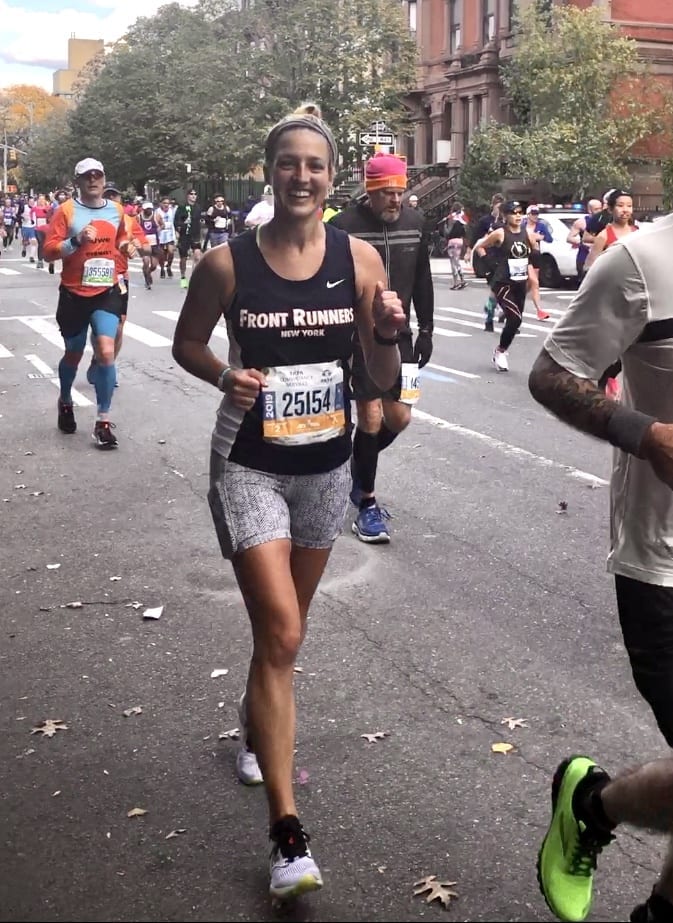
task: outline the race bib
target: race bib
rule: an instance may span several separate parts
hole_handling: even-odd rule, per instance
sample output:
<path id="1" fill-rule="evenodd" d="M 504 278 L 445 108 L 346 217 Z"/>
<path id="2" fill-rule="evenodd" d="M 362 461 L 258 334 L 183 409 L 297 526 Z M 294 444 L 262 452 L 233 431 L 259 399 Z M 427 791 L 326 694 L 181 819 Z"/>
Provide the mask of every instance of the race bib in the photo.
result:
<path id="1" fill-rule="evenodd" d="M 264 440 L 283 445 L 305 445 L 323 442 L 341 435 L 345 432 L 344 385 L 343 370 L 338 362 L 334 362 L 276 367 L 264 370 L 268 385 L 261 392 Z"/>
<path id="2" fill-rule="evenodd" d="M 37 217 L 36 220 L 36 227 L 41 227 L 46 226 L 48 222 L 46 218 L 42 217 Z"/>
<path id="3" fill-rule="evenodd" d="M 401 363 L 401 379 L 400 402 L 404 403 L 411 406 L 417 404 L 420 398 L 420 391 L 419 368 L 417 363 Z"/>
<path id="4" fill-rule="evenodd" d="M 156 234 L 146 234 L 147 241 L 150 246 L 157 246 L 157 238 Z"/>
<path id="5" fill-rule="evenodd" d="M 523 281 L 528 279 L 528 258 L 509 258 L 508 263 L 510 279 L 512 281 Z"/>
<path id="6" fill-rule="evenodd" d="M 101 258 L 92 258 L 85 261 L 83 268 L 82 281 L 82 286 L 99 287 L 112 287 L 114 284 L 114 261 L 109 259 Z"/>

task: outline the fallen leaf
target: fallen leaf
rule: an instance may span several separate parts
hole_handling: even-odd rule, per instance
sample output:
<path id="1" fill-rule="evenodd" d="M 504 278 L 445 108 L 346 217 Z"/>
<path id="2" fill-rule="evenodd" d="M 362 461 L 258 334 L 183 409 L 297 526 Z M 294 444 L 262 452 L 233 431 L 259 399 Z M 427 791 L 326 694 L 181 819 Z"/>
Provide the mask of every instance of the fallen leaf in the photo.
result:
<path id="1" fill-rule="evenodd" d="M 501 720 L 501 725 L 507 725 L 510 730 L 518 728 L 527 728 L 526 719 L 510 717 L 506 717 Z"/>
<path id="2" fill-rule="evenodd" d="M 130 818 L 140 817 L 145 815 L 149 812 L 142 808 L 136 807 L 127 812 L 127 817 Z"/>
<path id="3" fill-rule="evenodd" d="M 303 673 L 303 668 L 299 666 L 294 666 L 293 670 L 294 672 L 299 674 Z"/>
<path id="4" fill-rule="evenodd" d="M 31 492 L 31 495 L 36 497 L 40 496 L 44 494 L 44 491 L 38 490 L 40 491 Z"/>
<path id="5" fill-rule="evenodd" d="M 556 511 L 557 514 L 563 514 L 567 513 L 568 507 L 568 502 L 563 500 L 559 501 L 558 508 Z"/>
<path id="6" fill-rule="evenodd" d="M 82 608 L 84 604 L 80 601 L 74 601 L 66 604 L 67 609 L 68 608 L 75 609 Z"/>
<path id="7" fill-rule="evenodd" d="M 303 785 L 307 784 L 309 780 L 309 774 L 306 769 L 302 769 L 298 772 L 296 780 L 298 784 Z"/>
<path id="8" fill-rule="evenodd" d="M 362 734 L 359 736 L 364 739 L 369 743 L 372 743 L 378 740 L 383 739 L 388 736 L 390 732 L 386 731 L 376 731 L 378 732 Z"/>
<path id="9" fill-rule="evenodd" d="M 459 898 L 457 892 L 451 890 L 456 884 L 456 882 L 448 881 L 439 881 L 434 874 L 426 877 L 415 883 L 413 892 L 415 896 L 425 895 L 425 902 L 430 903 L 435 900 L 439 900 L 444 907 L 448 908 L 452 898 Z"/>
<path id="10" fill-rule="evenodd" d="M 514 746 L 512 744 L 504 742 L 500 742 L 492 744 L 491 748 L 492 752 L 497 753 L 506 754 L 514 750 Z"/>
<path id="11" fill-rule="evenodd" d="M 24 451 L 24 456 L 31 456 L 35 454 L 31 451 L 26 451 L 25 453 Z"/>
<path id="12" fill-rule="evenodd" d="M 231 739 L 236 740 L 240 739 L 240 732 L 239 728 L 233 728 L 227 731 L 222 732 L 218 735 L 218 739 L 222 740 L 225 739 Z"/>
<path id="13" fill-rule="evenodd" d="M 166 840 L 177 837 L 179 835 L 186 833 L 186 828 L 179 828 L 174 830 L 167 834 L 165 838 Z"/>
<path id="14" fill-rule="evenodd" d="M 58 790 L 52 793 L 52 797 L 55 797 L 60 795 L 61 794 L 61 790 Z"/>
<path id="15" fill-rule="evenodd" d="M 143 619 L 150 620 L 157 620 L 161 617 L 163 610 L 163 605 L 158 607 L 145 609 L 143 613 Z"/>
<path id="16" fill-rule="evenodd" d="M 142 714 L 142 706 L 135 706 L 129 708 L 122 711 L 123 716 L 128 717 L 136 715 Z"/>
<path id="17" fill-rule="evenodd" d="M 109 580 L 114 582 L 115 581 L 119 581 L 122 579 L 121 576 L 110 576 Z"/>
<path id="18" fill-rule="evenodd" d="M 218 678 L 227 675 L 230 669 L 226 668 L 224 669 L 215 669 L 210 673 L 210 678 Z"/>
<path id="19" fill-rule="evenodd" d="M 61 563 L 55 563 L 51 564 L 46 564 L 47 569 L 53 570 L 58 569 L 61 567 Z"/>
<path id="20" fill-rule="evenodd" d="M 31 734 L 41 733 L 42 735 L 50 738 L 54 736 L 57 730 L 64 730 L 69 728 L 61 719 L 47 719 L 31 729 Z"/>
<path id="21" fill-rule="evenodd" d="M 382 866 L 377 867 L 377 871 L 381 874 L 383 874 L 386 870 L 387 868 L 388 867 L 384 865 Z"/>
<path id="22" fill-rule="evenodd" d="M 40 606 L 39 609 L 39 611 L 47 612 L 52 610 L 50 609 L 53 607 L 44 606 Z"/>
<path id="23" fill-rule="evenodd" d="M 141 608 L 142 604 L 142 603 L 138 601 L 134 601 L 125 605 L 125 607 L 129 607 L 133 608 L 137 610 L 137 609 Z"/>
<path id="24" fill-rule="evenodd" d="M 180 472 L 176 469 L 171 469 L 172 473 L 173 473 L 179 477 L 184 479 L 185 475 Z"/>
<path id="25" fill-rule="evenodd" d="M 166 443 L 166 440 L 164 439 L 159 439 L 158 442 L 158 444 L 162 445 Z"/>
<path id="26" fill-rule="evenodd" d="M 25 489 L 27 485 L 23 484 L 18 484 L 16 485 L 15 485 L 14 489 Z"/>

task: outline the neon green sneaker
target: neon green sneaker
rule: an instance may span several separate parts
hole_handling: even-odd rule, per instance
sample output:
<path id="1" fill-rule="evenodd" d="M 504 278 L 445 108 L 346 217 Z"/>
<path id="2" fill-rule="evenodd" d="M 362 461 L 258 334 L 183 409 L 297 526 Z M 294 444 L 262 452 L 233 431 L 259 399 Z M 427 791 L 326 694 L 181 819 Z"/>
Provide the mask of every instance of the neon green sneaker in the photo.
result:
<path id="1" fill-rule="evenodd" d="M 614 837 L 610 834 L 590 828 L 576 818 L 573 808 L 573 798 L 579 784 L 590 776 L 597 779 L 609 777 L 592 759 L 581 756 L 572 756 L 563 761 L 557 769 L 552 782 L 552 815 L 551 822 L 539 853 L 537 866 L 539 886 L 546 902 L 553 914 L 563 921 L 583 921 L 591 910 L 593 875 L 599 853 Z"/>
<path id="2" fill-rule="evenodd" d="M 184 277 L 182 277 L 180 281 L 180 285 L 182 289 L 184 289 L 188 288 L 188 280 Z"/>

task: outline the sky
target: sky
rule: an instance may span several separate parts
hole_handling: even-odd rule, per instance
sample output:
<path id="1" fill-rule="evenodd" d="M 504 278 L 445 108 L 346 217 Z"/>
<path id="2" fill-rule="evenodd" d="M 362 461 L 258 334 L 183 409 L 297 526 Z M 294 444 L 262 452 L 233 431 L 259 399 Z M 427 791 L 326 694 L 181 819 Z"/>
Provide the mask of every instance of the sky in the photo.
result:
<path id="1" fill-rule="evenodd" d="M 52 75 L 54 70 L 67 67 L 67 43 L 72 34 L 81 39 L 103 39 L 107 42 L 117 40 L 139 16 L 152 16 L 162 4 L 162 0 L 26 0 L 0 0 L 0 89 L 15 84 L 24 83 L 37 85 L 50 92 L 53 88 Z"/>

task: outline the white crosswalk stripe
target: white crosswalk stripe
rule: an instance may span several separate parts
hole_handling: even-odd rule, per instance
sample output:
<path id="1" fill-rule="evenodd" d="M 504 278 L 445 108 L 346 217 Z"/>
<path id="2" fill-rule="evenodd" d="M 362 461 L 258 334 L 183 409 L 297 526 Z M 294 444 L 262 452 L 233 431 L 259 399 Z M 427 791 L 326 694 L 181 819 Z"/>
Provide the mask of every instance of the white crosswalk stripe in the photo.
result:
<path id="1" fill-rule="evenodd" d="M 151 320 L 142 324 L 127 320 L 124 331 L 126 341 L 134 341 L 151 350 L 169 350 L 172 345 L 172 331 L 180 316 L 179 310 L 162 310 L 151 310 L 151 317 L 156 320 L 157 330 Z M 438 305 L 435 310 L 435 333 L 438 337 L 455 339 L 474 336 L 476 330 L 483 331 L 484 316 L 481 311 Z M 63 347 L 63 342 L 54 314 L 16 315 L 6 317 L 0 316 L 0 342 L 4 337 L 6 344 L 9 324 L 24 328 L 35 334 L 61 354 Z M 38 370 L 32 377 L 44 377 L 57 382 L 57 375 L 45 361 L 43 369 L 38 364 L 43 361 L 37 354 L 36 344 L 30 343 L 35 351 L 29 354 L 17 353 L 18 348 L 0 343 L 0 360 L 23 356 Z M 475 373 L 436 363 L 429 363 L 430 370 L 470 381 L 479 380 L 481 376 Z M 553 326 L 553 320 L 546 324 L 523 322 L 521 336 L 532 338 L 545 336 Z M 228 342 L 227 326 L 221 320 L 213 330 L 212 337 Z M 563 310 L 554 310 L 554 319 L 563 315 Z M 90 403 L 86 397 L 80 395 L 82 405 Z M 88 342 L 85 349 L 88 354 L 92 352 Z M 412 329 L 418 329 L 417 324 L 412 320 Z"/>

